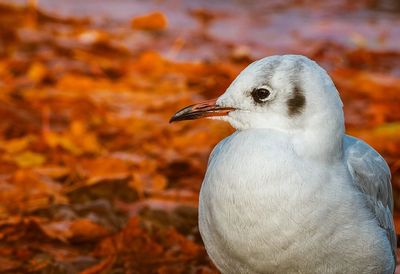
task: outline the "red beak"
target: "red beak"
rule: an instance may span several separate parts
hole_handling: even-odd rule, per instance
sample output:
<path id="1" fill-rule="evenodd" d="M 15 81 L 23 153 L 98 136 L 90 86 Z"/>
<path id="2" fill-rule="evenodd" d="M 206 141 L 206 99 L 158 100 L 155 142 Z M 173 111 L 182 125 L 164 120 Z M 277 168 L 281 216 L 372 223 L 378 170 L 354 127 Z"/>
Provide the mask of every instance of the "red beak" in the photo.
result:
<path id="1" fill-rule="evenodd" d="M 219 116 L 225 116 L 236 108 L 219 106 L 215 103 L 217 99 L 213 99 L 207 101 L 196 104 L 191 105 L 184 108 L 180 110 L 172 116 L 169 122 L 173 122 L 185 120 L 192 120 L 206 117 Z"/>

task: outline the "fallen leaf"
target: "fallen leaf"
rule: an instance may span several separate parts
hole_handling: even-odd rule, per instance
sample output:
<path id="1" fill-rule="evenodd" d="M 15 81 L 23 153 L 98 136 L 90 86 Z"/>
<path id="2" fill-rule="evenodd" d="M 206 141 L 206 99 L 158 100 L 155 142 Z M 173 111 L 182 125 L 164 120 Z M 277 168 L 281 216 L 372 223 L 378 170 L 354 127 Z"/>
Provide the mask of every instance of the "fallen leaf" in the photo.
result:
<path id="1" fill-rule="evenodd" d="M 151 13 L 133 18 L 131 21 L 132 28 L 137 29 L 149 31 L 161 31 L 167 28 L 168 22 L 167 18 L 163 13 L 159 12 L 153 12 Z"/>
<path id="2" fill-rule="evenodd" d="M 29 151 L 24 151 L 26 152 L 23 152 L 14 156 L 14 160 L 18 165 L 19 166 L 23 168 L 30 167 L 41 166 L 46 160 L 45 156 L 44 156 L 41 154 Z"/>

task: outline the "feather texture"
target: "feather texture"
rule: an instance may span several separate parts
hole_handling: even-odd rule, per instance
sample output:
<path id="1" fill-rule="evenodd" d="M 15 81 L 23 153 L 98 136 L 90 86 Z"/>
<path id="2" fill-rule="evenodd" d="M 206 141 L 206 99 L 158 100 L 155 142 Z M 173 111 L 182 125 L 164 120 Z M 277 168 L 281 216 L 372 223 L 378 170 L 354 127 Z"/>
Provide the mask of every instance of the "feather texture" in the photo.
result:
<path id="1" fill-rule="evenodd" d="M 393 220 L 392 221 L 393 207 L 393 200 L 391 182 L 391 176 L 389 168 L 385 160 L 370 146 L 366 143 L 354 137 L 346 135 L 344 138 L 344 145 L 345 159 L 354 182 L 363 194 L 364 194 L 370 208 L 378 221 L 380 226 L 386 230 L 389 241 L 390 240 L 394 257 L 395 257 L 396 243 L 396 237 Z"/>

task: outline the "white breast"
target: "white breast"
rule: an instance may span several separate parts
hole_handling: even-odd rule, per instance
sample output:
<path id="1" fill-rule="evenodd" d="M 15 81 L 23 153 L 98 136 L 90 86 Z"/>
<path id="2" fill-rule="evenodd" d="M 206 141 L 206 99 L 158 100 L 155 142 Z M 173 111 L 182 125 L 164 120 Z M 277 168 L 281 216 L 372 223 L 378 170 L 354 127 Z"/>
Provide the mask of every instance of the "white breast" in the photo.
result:
<path id="1" fill-rule="evenodd" d="M 290 136 L 276 131 L 264 129 L 252 129 L 235 133 L 218 144 L 210 158 L 208 169 L 200 192 L 199 221 L 200 231 L 208 253 L 219 269 L 224 273 L 385 273 L 389 273 L 388 265 L 393 265 L 391 254 L 386 254 L 390 249 L 384 230 L 380 228 L 353 184 L 345 166 L 339 162 L 329 166 L 299 158 L 295 153 L 291 144 Z"/>

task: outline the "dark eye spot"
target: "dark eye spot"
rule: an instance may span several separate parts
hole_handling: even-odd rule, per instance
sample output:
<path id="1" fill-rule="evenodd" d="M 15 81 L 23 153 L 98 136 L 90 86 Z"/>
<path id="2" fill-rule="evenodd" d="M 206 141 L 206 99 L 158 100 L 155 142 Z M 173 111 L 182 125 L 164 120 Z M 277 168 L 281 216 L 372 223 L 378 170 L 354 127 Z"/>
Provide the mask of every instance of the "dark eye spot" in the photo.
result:
<path id="1" fill-rule="evenodd" d="M 264 88 L 256 88 L 258 89 L 254 89 L 251 93 L 251 95 L 253 99 L 256 103 L 262 103 L 266 102 L 266 101 L 270 95 L 270 91 L 268 89 Z"/>

